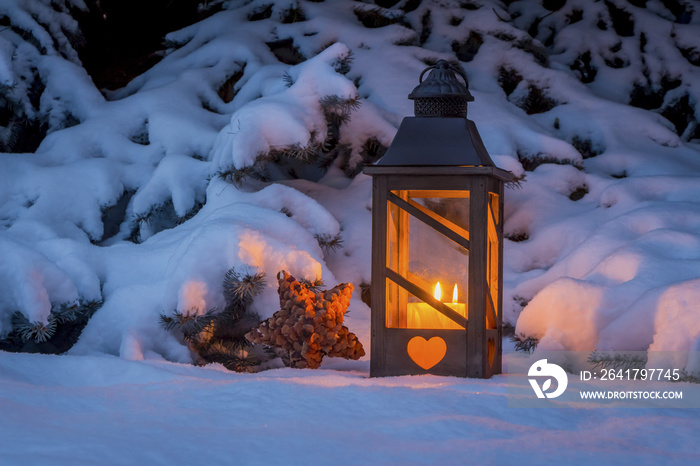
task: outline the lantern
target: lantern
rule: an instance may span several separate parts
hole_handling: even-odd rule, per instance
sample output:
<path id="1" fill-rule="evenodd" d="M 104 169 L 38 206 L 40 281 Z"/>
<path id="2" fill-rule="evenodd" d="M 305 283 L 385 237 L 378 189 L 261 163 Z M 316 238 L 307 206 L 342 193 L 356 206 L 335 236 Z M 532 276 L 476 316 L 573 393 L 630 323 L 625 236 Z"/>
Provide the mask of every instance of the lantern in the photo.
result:
<path id="1" fill-rule="evenodd" d="M 404 118 L 388 151 L 378 162 L 363 171 L 373 177 L 371 302 L 372 306 L 371 377 L 429 373 L 439 375 L 486 378 L 501 372 L 503 183 L 513 180 L 512 174 L 495 166 L 484 146 L 474 123 L 466 118 L 468 101 L 473 101 L 465 75 L 443 60 L 420 74 L 419 84 L 408 97 L 414 100 L 415 116 Z"/>

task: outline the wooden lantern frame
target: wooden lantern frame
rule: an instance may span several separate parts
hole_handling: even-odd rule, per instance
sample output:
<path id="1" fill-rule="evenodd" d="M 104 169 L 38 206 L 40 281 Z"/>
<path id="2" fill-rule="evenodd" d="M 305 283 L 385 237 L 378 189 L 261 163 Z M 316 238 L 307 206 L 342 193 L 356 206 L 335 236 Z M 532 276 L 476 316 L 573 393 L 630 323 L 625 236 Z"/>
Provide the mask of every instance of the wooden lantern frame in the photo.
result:
<path id="1" fill-rule="evenodd" d="M 364 167 L 364 173 L 373 176 L 372 208 L 371 349 L 370 377 L 424 374 L 487 378 L 502 371 L 503 205 L 504 183 L 513 180 L 513 174 L 496 167 L 485 148 L 474 123 L 466 118 L 467 102 L 475 100 L 468 90 L 467 78 L 459 68 L 444 61 L 440 61 L 420 74 L 420 83 L 408 97 L 415 101 L 416 116 L 404 118 L 394 140 L 385 155 L 373 165 Z M 455 261 L 466 261 L 459 270 L 466 271 L 467 277 L 460 287 L 467 290 L 467 303 L 445 304 L 431 295 L 426 280 L 411 272 L 409 265 L 409 218 L 441 234 L 466 254 L 451 254 Z M 462 223 L 462 227 L 415 201 L 420 198 L 468 198 L 468 223 L 466 213 L 453 219 Z M 435 317 L 442 323 L 420 325 Z M 433 70 L 424 83 L 422 76 Z M 425 354 L 430 354 L 431 363 L 425 361 Z M 411 349 L 418 347 L 419 358 Z M 388 310 L 393 314 L 387 321 Z"/>
<path id="2" fill-rule="evenodd" d="M 391 167 L 371 166 L 364 170 L 373 177 L 372 240 L 372 328 L 370 373 L 371 377 L 429 373 L 437 375 L 484 378 L 501 373 L 502 336 L 503 191 L 505 182 L 513 178 L 511 174 L 495 167 L 420 167 L 402 166 Z M 391 203 L 446 236 L 468 247 L 468 319 L 463 318 L 431 296 L 428 290 L 420 289 L 387 266 L 388 244 L 388 208 Z M 464 329 L 416 329 L 387 327 L 387 280 L 391 280 L 464 327 Z M 469 214 L 469 238 L 464 238 L 392 192 L 409 190 L 432 191 L 454 191 L 467 192 L 470 199 Z M 447 348 L 444 358 L 432 368 L 425 370 L 412 361 L 406 350 L 409 340 L 417 336 L 428 339 L 437 336 L 445 341 Z M 496 274 L 496 302 L 492 304 L 493 298 L 488 284 L 489 250 L 489 236 L 496 241 L 497 262 L 491 272 Z M 492 197 L 488 194 L 497 195 L 496 209 L 488 207 Z M 492 228 L 489 233 L 488 215 L 492 215 Z"/>

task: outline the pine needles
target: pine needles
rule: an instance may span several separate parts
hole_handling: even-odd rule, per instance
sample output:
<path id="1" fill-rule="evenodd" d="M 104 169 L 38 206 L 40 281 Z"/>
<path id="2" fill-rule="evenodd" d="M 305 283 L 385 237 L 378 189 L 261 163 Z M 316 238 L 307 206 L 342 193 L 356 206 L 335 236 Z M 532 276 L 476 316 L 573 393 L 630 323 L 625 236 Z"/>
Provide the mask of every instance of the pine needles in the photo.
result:
<path id="1" fill-rule="evenodd" d="M 531 83 L 528 87 L 528 93 L 515 103 L 529 115 L 547 112 L 559 104 L 558 102 L 547 95 L 544 89 L 537 87 L 535 84 Z"/>
<path id="2" fill-rule="evenodd" d="M 224 294 L 227 303 L 233 306 L 237 306 L 244 310 L 252 301 L 255 296 L 261 292 L 264 287 L 265 281 L 265 272 L 255 272 L 248 270 L 242 273 L 232 268 L 226 272 L 223 284 Z"/>
<path id="3" fill-rule="evenodd" d="M 500 86 L 504 91 L 507 97 L 515 90 L 517 86 L 523 79 L 522 75 L 517 71 L 513 68 L 509 66 L 501 66 L 499 69 L 498 82 Z"/>
<path id="4" fill-rule="evenodd" d="M 484 42 L 482 35 L 475 31 L 471 31 L 467 39 L 462 42 L 453 41 L 452 49 L 459 60 L 464 62 L 468 62 L 472 61 L 478 52 L 481 46 Z"/>
<path id="5" fill-rule="evenodd" d="M 34 340 L 37 343 L 41 343 L 45 342 L 55 334 L 57 323 L 55 319 L 49 319 L 47 323 L 37 321 L 31 322 L 27 318 L 23 313 L 16 311 L 12 316 L 11 320 L 13 328 L 19 335 L 22 341 Z"/>
<path id="6" fill-rule="evenodd" d="M 603 153 L 605 149 L 601 146 L 603 144 L 595 143 L 589 138 L 586 138 L 576 135 L 571 139 L 571 144 L 581 155 L 583 159 L 591 158 L 599 155 Z"/>
<path id="7" fill-rule="evenodd" d="M 338 249 L 342 248 L 343 244 L 343 240 L 340 234 L 333 236 L 326 234 L 319 235 L 315 235 L 317 240 L 324 253 L 327 254 L 331 252 L 334 252 Z"/>
<path id="8" fill-rule="evenodd" d="M 367 28 L 381 28 L 392 24 L 403 23 L 403 16 L 397 12 L 379 7 L 369 8 L 356 7 L 353 11 L 358 20 Z"/>
<path id="9" fill-rule="evenodd" d="M 354 59 L 354 55 L 351 50 L 348 54 L 338 58 L 332 65 L 335 71 L 340 74 L 345 75 L 350 71 Z"/>
<path id="10" fill-rule="evenodd" d="M 362 104 L 358 98 L 345 98 L 335 95 L 329 95 L 321 98 L 319 102 L 326 122 L 325 135 L 321 134 L 322 129 L 310 131 L 308 143 L 304 144 L 297 143 L 284 146 L 273 147 L 267 152 L 258 154 L 253 164 L 242 167 L 232 167 L 219 171 L 218 177 L 239 187 L 248 179 L 266 182 L 273 180 L 269 173 L 286 174 L 287 179 L 304 178 L 303 174 L 309 167 L 317 171 L 324 172 L 338 159 L 347 156 L 348 162 L 352 151 L 348 144 L 341 143 L 341 134 L 343 126 L 349 122 L 352 114 Z M 337 62 L 337 67 L 341 72 L 351 61 L 353 56 L 349 55 Z M 288 87 L 294 86 L 294 80 L 290 73 L 285 73 L 282 78 Z M 350 169 L 346 170 L 346 166 L 341 167 L 349 177 L 355 176 L 360 170 Z M 382 148 L 367 147 L 368 156 L 373 157 L 372 151 L 379 152 Z M 270 169 L 270 165 L 274 165 L 274 169 Z"/>
<path id="11" fill-rule="evenodd" d="M 31 321 L 20 311 L 13 312 L 11 319 L 12 329 L 4 338 L 0 339 L 0 350 L 15 352 L 36 352 L 48 354 L 59 354 L 65 352 L 74 345 L 88 321 L 97 310 L 101 307 L 102 303 L 98 301 L 81 301 L 74 303 L 54 305 L 46 322 Z"/>
<path id="12" fill-rule="evenodd" d="M 325 288 L 325 284 L 323 280 L 319 278 L 316 278 L 312 280 L 307 278 L 303 278 L 298 281 L 303 285 L 309 290 L 315 293 L 321 292 Z"/>
<path id="13" fill-rule="evenodd" d="M 515 343 L 514 347 L 516 351 L 528 353 L 532 353 L 538 345 L 539 340 L 531 337 L 527 337 L 522 334 L 515 334 L 510 337 L 510 341 Z"/>
<path id="14" fill-rule="evenodd" d="M 616 353 L 612 354 L 604 352 L 595 351 L 589 354 L 588 361 L 589 363 L 593 364 L 593 371 L 597 370 L 608 369 L 620 370 L 624 371 L 630 369 L 644 369 L 647 361 L 646 356 L 633 354 Z"/>
<path id="15" fill-rule="evenodd" d="M 204 205 L 205 201 L 196 201 L 190 210 L 183 216 L 178 216 L 171 198 L 163 203 L 151 206 L 148 211 L 135 214 L 131 221 L 131 231 L 127 240 L 136 243 L 140 243 L 152 235 L 164 230 L 173 228 L 184 223 L 195 216 Z M 219 173 L 220 178 L 232 175 Z M 145 235 L 145 231 L 150 232 Z"/>
<path id="16" fill-rule="evenodd" d="M 260 319 L 258 315 L 248 309 L 255 296 L 261 293 L 265 286 L 265 274 L 246 268 L 238 270 L 233 268 L 227 271 L 222 284 L 223 292 L 226 304 L 223 310 L 216 308 L 208 309 L 203 313 L 197 310 L 173 311 L 169 315 L 161 314 L 160 323 L 164 329 L 180 335 L 197 358 L 197 364 L 220 363 L 230 370 L 241 372 L 251 372 L 263 362 L 270 358 L 268 351 L 261 348 L 256 348 L 243 336 L 259 323 Z"/>

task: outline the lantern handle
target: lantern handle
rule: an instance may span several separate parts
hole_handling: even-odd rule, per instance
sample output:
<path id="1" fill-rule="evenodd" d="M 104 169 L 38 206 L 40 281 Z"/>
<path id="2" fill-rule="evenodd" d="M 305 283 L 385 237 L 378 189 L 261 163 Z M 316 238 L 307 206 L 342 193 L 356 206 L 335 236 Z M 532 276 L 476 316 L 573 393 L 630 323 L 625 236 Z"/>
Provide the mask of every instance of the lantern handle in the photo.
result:
<path id="1" fill-rule="evenodd" d="M 442 68 L 445 69 L 449 69 L 454 72 L 458 74 L 462 77 L 467 88 L 469 87 L 468 80 L 464 72 L 460 69 L 458 69 L 445 60 L 438 60 L 435 64 L 430 66 L 423 70 L 419 78 L 419 84 L 422 84 L 425 73 L 432 69 Z"/>

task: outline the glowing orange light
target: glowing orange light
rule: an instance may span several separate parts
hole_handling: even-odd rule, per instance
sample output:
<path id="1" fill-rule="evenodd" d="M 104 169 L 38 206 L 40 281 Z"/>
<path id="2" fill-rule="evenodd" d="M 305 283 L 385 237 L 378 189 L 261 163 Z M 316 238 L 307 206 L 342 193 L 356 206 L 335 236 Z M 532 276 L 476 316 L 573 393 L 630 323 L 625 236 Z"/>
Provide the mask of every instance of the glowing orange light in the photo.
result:
<path id="1" fill-rule="evenodd" d="M 464 327 L 455 322 L 428 303 L 418 302 L 407 303 L 407 328 L 418 329 L 464 329 Z M 453 289 L 452 302 L 444 303 L 441 307 L 445 306 L 456 312 L 463 317 L 467 317 L 467 310 L 466 303 L 458 303 L 458 289 L 456 284 Z M 434 299 L 440 302 L 443 302 L 440 282 L 436 282 L 434 289 Z M 409 350 L 409 354 L 416 363 L 422 367 L 419 356 L 415 357 Z M 444 352 L 440 357 L 430 365 L 435 364 L 444 356 Z M 415 342 L 412 346 L 420 345 Z M 419 351 L 417 346 L 414 350 Z M 428 351 L 432 354 L 432 350 Z"/>

